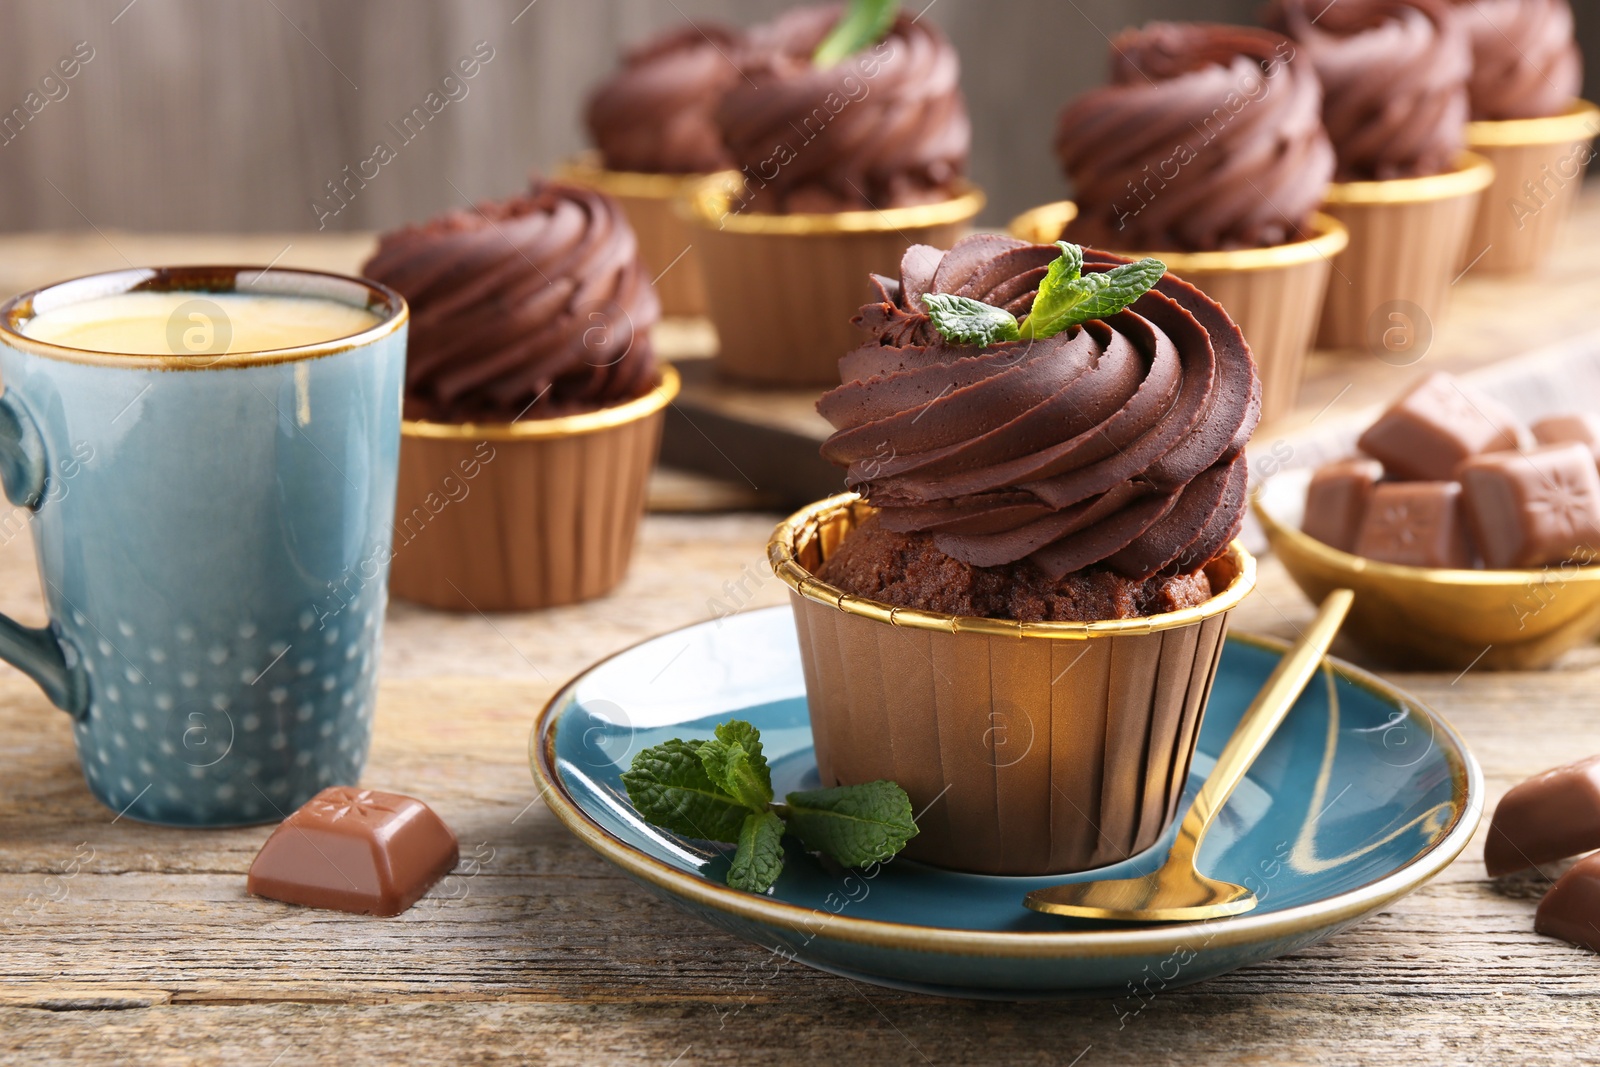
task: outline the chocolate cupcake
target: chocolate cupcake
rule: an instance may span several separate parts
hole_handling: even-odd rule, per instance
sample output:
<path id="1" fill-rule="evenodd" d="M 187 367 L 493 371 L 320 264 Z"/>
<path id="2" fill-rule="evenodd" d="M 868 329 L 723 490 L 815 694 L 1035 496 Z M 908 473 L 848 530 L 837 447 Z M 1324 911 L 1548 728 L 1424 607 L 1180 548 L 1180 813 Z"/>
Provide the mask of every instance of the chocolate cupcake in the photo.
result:
<path id="1" fill-rule="evenodd" d="M 597 151 L 566 164 L 562 178 L 608 192 L 622 205 L 639 239 L 641 259 L 657 283 L 664 312 L 669 315 L 699 315 L 705 312 L 705 286 L 692 241 L 672 206 L 703 176 L 732 166 L 713 115 L 724 93 L 741 78 L 732 56 L 740 48 L 741 34 L 717 23 L 690 23 L 665 31 L 624 52 L 620 68 L 591 93 L 585 111 L 586 126 Z"/>
<path id="2" fill-rule="evenodd" d="M 919 806 L 944 797 L 913 846 L 920 859 L 968 870 L 1025 874 L 1087 869 L 1151 845 L 1175 813 L 1228 613 L 1253 583 L 1253 563 L 1237 542 L 1248 474 L 1243 449 L 1259 417 L 1260 387 L 1249 348 L 1221 306 L 1169 274 L 1125 309 L 1054 332 L 1029 332 L 1048 270 L 1077 251 L 976 234 L 944 252 L 921 245 L 906 251 L 898 278 L 874 277 L 875 297 L 857 316 L 868 340 L 840 361 L 841 384 L 817 405 L 837 429 L 823 449 L 857 492 L 811 506 L 780 526 L 770 551 L 776 570 L 792 586 L 819 763 L 825 785 L 893 777 Z M 930 304 L 980 302 L 1021 321 L 1020 336 L 949 340 Z M 1128 261 L 1085 251 L 1084 275 L 1110 275 Z M 994 749 L 997 716 L 1026 745 Z"/>
<path id="3" fill-rule="evenodd" d="M 1600 109 L 1578 97 L 1582 81 L 1582 60 L 1574 36 L 1573 14 L 1567 0 L 1456 0 L 1456 11 L 1472 42 L 1473 72 L 1468 85 L 1472 119 L 1467 128 L 1468 147 L 1489 159 L 1496 168 L 1495 181 L 1482 198 L 1471 237 L 1465 248 L 1466 267 L 1479 274 L 1525 274 L 1546 261 L 1580 187 L 1594 137 L 1600 130 Z"/>
<path id="4" fill-rule="evenodd" d="M 862 298 L 858 280 L 871 272 L 891 271 L 908 241 L 951 242 L 982 206 L 982 196 L 965 181 L 971 129 L 959 83 L 959 57 L 932 21 L 898 13 L 881 33 L 837 62 L 832 61 L 843 8 L 833 5 L 797 9 L 751 31 L 738 57 L 743 77 L 723 95 L 715 116 L 736 169 L 730 182 L 707 182 L 687 208 L 700 230 L 696 238 L 711 290 L 710 313 L 720 335 L 719 368 L 733 376 L 766 384 L 817 385 L 833 381 L 835 354 L 852 344 L 847 320 Z"/>
<path id="5" fill-rule="evenodd" d="M 1263 17 L 1268 25 L 1290 36 L 1318 73 L 1324 88 L 1323 116 L 1337 156 L 1336 182 L 1328 192 L 1327 210 L 1350 229 L 1350 248 L 1328 290 L 1317 339 L 1320 348 L 1364 348 L 1392 358 L 1384 343 L 1399 323 L 1413 336 L 1431 332 L 1443 317 L 1450 280 L 1456 275 L 1480 196 L 1494 174 L 1490 164 L 1465 151 L 1471 48 L 1467 33 L 1447 0 L 1343 0 L 1330 6 L 1321 0 L 1272 0 Z"/>
<path id="6" fill-rule="evenodd" d="M 1345 246 L 1342 226 L 1317 212 L 1334 170 L 1334 154 L 1321 119 L 1321 88 L 1316 74 L 1287 38 L 1263 29 L 1192 23 L 1156 23 L 1122 32 L 1110 45 L 1110 83 L 1078 96 L 1061 111 L 1054 148 L 1075 191 L 1075 200 L 1038 208 L 1014 220 L 1011 232 L 1022 239 L 1049 241 L 1059 236 L 1119 251 L 1159 254 L 1173 272 L 1207 292 L 1234 315 L 1261 363 L 1268 419 L 1292 409 L 1333 257 Z"/>
<path id="7" fill-rule="evenodd" d="M 661 410 L 676 391 L 676 374 L 655 362 L 648 333 L 660 311 L 625 216 L 613 199 L 592 190 L 553 182 L 536 184 L 524 195 L 459 211 L 385 234 L 363 272 L 400 291 L 411 305 L 413 327 L 408 350 L 399 498 L 391 589 L 401 597 L 452 610 L 515 610 L 548 606 L 602 595 L 619 582 L 626 569 L 660 432 Z"/>

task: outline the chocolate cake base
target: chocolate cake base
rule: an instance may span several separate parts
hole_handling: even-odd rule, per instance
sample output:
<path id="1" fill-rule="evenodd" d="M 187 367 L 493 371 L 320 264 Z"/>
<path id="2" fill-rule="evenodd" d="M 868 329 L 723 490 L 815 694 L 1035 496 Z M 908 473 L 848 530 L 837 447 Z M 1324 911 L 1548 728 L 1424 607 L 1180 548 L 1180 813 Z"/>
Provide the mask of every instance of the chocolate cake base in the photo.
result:
<path id="1" fill-rule="evenodd" d="M 951 558 L 937 548 L 931 534 L 900 534 L 881 528 L 875 516 L 850 533 L 816 573 L 820 580 L 854 595 L 902 607 L 959 615 L 1027 621 L 1096 621 L 1142 617 L 1199 605 L 1214 594 L 1204 571 L 1175 576 L 1159 575 L 1143 581 L 1131 580 L 1103 567 L 1089 567 L 1053 581 L 1026 560 L 1002 566 L 979 567 Z"/>

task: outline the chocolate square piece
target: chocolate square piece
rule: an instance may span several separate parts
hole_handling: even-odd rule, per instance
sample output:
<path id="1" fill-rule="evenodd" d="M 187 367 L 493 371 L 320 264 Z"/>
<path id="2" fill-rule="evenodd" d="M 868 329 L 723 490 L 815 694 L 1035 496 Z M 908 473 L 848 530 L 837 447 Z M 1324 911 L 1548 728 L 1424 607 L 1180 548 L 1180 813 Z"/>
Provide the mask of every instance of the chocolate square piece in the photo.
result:
<path id="1" fill-rule="evenodd" d="M 1473 458 L 1462 465 L 1460 472 L 1468 521 L 1487 566 L 1494 569 L 1534 567 L 1575 559 L 1592 563 L 1600 553 L 1600 473 L 1586 447 L 1576 444 L 1544 446 L 1522 453 L 1493 453 Z"/>
<path id="2" fill-rule="evenodd" d="M 1497 805 L 1485 843 L 1484 861 L 1489 876 L 1496 877 L 1600 848 L 1600 756 L 1595 756 L 1541 773 L 1512 788 Z"/>
<path id="3" fill-rule="evenodd" d="M 1600 951 L 1600 853 L 1584 858 L 1567 870 L 1556 882 L 1541 901 L 1536 912 L 1535 931 L 1555 937 L 1594 951 Z"/>
<path id="4" fill-rule="evenodd" d="M 1547 445 L 1573 443 L 1583 444 L 1600 463 L 1600 416 L 1587 413 L 1577 413 L 1552 416 L 1543 419 L 1533 425 L 1532 431 L 1538 443 Z"/>
<path id="5" fill-rule="evenodd" d="M 1461 486 L 1454 482 L 1390 482 L 1375 487 L 1355 545 L 1355 554 L 1378 561 L 1421 567 L 1463 568 L 1471 565 L 1472 557 L 1460 509 Z"/>
<path id="6" fill-rule="evenodd" d="M 1514 414 L 1493 398 L 1447 374 L 1437 372 L 1423 380 L 1382 415 L 1359 439 L 1360 450 L 1382 461 L 1390 475 L 1402 479 L 1443 481 L 1456 477 L 1455 470 L 1462 461 L 1479 453 L 1533 446 L 1532 435 Z"/>
<path id="7" fill-rule="evenodd" d="M 383 916 L 395 916 L 406 910 L 455 867 L 460 855 L 456 836 L 428 806 L 410 797 L 350 787 L 331 787 L 320 792 L 278 826 L 251 865 L 247 885 L 249 893 L 306 906 Z"/>
<path id="8" fill-rule="evenodd" d="M 1352 552 L 1374 488 L 1385 472 L 1377 460 L 1355 458 L 1327 464 L 1317 470 L 1310 481 L 1301 529 L 1310 537 L 1342 551 Z"/>

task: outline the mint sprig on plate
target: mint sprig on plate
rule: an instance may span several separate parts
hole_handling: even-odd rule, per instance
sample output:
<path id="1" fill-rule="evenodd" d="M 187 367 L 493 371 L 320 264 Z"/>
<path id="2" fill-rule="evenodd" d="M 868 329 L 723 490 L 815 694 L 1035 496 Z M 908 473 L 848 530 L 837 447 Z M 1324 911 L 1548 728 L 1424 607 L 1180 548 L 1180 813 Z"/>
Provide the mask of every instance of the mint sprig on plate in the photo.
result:
<path id="1" fill-rule="evenodd" d="M 1089 320 L 1107 318 L 1131 305 L 1157 284 L 1167 269 L 1161 260 L 1147 258 L 1102 272 L 1084 275 L 1082 247 L 1059 240 L 1060 257 L 1052 262 L 1038 288 L 1030 313 L 1020 323 L 1009 311 L 970 298 L 929 292 L 922 299 L 935 329 L 950 343 L 987 346 L 1010 340 L 1048 338 Z"/>
<path id="2" fill-rule="evenodd" d="M 892 26 L 897 7 L 897 0 L 854 0 L 813 53 L 813 64 L 821 69 L 831 67 L 880 40 Z"/>
<path id="3" fill-rule="evenodd" d="M 737 845 L 727 878 L 730 887 L 765 894 L 779 877 L 784 861 L 782 835 L 792 833 L 809 849 L 830 856 L 845 866 L 858 867 L 892 858 L 918 832 L 908 796 L 896 783 L 884 781 L 788 794 L 783 804 L 774 804 L 770 773 L 757 729 L 747 722 L 735 720 L 716 726 L 714 740 L 671 740 L 640 752 L 622 778 L 633 806 L 647 822 L 685 836 Z"/>

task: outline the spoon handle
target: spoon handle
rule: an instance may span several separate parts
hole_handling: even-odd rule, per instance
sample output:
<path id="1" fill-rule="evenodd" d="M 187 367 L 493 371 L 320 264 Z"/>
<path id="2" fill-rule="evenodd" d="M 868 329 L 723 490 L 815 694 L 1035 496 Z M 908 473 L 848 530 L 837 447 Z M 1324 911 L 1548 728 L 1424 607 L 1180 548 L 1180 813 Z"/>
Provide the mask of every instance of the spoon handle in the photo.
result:
<path id="1" fill-rule="evenodd" d="M 1215 813 L 1224 805 L 1299 696 L 1322 661 L 1353 601 L 1353 591 L 1335 588 L 1324 600 L 1315 619 L 1280 661 L 1241 718 L 1182 823 L 1172 850 L 1173 856 L 1187 855 L 1192 860 Z"/>

